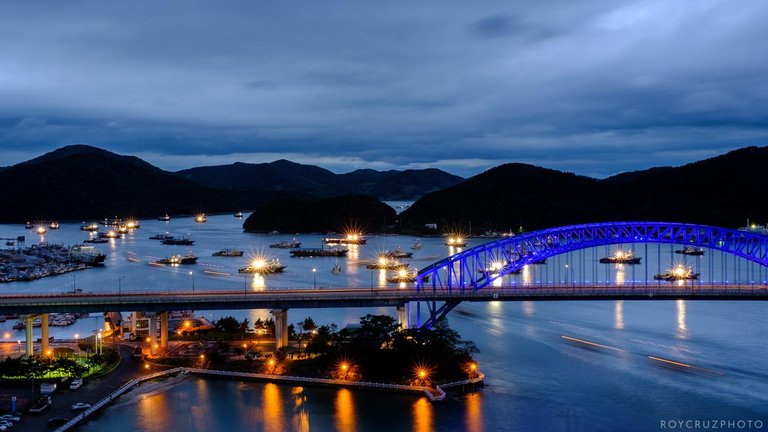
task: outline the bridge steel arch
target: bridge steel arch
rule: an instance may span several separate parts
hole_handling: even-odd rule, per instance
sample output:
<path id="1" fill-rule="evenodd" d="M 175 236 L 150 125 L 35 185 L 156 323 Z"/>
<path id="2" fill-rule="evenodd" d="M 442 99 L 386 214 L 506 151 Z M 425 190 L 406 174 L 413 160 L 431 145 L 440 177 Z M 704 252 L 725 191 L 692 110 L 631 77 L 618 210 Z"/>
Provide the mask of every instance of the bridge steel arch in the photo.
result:
<path id="1" fill-rule="evenodd" d="M 631 243 L 662 243 L 701 247 L 722 251 L 768 267 L 768 236 L 746 231 L 695 224 L 660 222 L 607 222 L 566 226 L 542 230 L 493 241 L 457 253 L 420 270 L 416 277 L 416 289 L 433 291 L 478 290 L 507 274 L 520 270 L 523 266 L 555 256 L 577 250 L 607 245 Z M 447 302 L 438 309 L 434 303 L 430 305 L 430 317 L 423 327 L 430 327 L 436 319 L 453 309 L 459 302 Z"/>

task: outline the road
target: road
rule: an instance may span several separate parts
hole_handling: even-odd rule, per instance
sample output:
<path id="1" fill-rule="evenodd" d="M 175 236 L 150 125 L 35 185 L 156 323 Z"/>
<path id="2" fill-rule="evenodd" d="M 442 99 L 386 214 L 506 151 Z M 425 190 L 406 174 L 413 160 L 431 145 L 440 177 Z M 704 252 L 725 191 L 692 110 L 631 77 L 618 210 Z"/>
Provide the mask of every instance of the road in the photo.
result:
<path id="1" fill-rule="evenodd" d="M 72 418 L 77 412 L 71 410 L 71 406 L 78 402 L 93 404 L 107 396 L 126 382 L 148 372 L 144 368 L 142 359 L 133 357 L 133 345 L 127 344 L 115 344 L 111 346 L 119 349 L 121 361 L 116 369 L 102 377 L 91 379 L 86 378 L 81 388 L 77 390 L 60 389 L 53 396 L 53 403 L 51 408 L 41 415 L 25 415 L 21 421 L 14 429 L 21 431 L 46 431 L 51 429 L 47 426 L 47 420 L 54 417 Z M 156 372 L 156 370 L 150 370 L 149 372 Z"/>

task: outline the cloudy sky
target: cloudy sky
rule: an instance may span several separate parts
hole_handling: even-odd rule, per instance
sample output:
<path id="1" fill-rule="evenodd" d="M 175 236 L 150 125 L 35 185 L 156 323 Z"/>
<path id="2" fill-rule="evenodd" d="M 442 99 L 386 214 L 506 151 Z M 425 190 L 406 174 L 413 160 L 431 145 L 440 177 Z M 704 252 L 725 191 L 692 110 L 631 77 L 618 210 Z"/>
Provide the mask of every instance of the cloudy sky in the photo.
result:
<path id="1" fill-rule="evenodd" d="M 437 167 L 466 177 L 504 162 L 523 162 L 600 177 L 627 170 L 685 163 L 749 145 L 768 145 L 768 2 L 764 0 L 701 0 L 621 1 L 613 0 L 477 1 L 372 1 L 218 2 L 185 0 L 114 2 L 5 1 L 0 4 L 0 165 L 10 165 L 67 144 L 83 143 L 138 156 L 169 170 L 237 161 L 262 162 L 281 158 L 320 165 L 340 173 L 366 167 L 379 169 Z"/>

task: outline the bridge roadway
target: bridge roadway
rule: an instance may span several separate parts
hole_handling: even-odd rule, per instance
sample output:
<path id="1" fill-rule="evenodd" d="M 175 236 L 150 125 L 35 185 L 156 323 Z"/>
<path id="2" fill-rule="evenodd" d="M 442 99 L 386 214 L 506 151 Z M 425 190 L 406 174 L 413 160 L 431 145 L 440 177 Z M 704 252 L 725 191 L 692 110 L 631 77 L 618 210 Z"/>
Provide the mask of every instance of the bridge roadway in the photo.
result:
<path id="1" fill-rule="evenodd" d="M 439 290 L 407 288 L 397 289 L 346 288 L 340 289 L 279 289 L 256 292 L 207 290 L 201 291 L 113 293 L 31 294 L 3 295 L 0 299 L 0 314 L 27 314 L 79 312 L 132 311 L 159 312 L 174 310 L 218 310 L 324 308 L 401 306 L 410 302 L 476 302 L 499 301 L 644 300 L 768 300 L 768 284 L 721 285 L 693 284 L 683 287 L 655 283 L 651 284 L 599 285 L 521 285 L 494 287 L 489 286 L 478 290 Z"/>

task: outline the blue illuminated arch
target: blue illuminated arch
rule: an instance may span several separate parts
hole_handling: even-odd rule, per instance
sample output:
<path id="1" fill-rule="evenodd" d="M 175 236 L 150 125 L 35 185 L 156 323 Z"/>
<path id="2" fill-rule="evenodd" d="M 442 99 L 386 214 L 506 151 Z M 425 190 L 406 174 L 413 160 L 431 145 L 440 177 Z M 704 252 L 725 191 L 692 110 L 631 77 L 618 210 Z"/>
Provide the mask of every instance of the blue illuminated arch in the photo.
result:
<path id="1" fill-rule="evenodd" d="M 666 243 L 709 248 L 722 251 L 768 267 L 768 236 L 752 232 L 695 224 L 656 222 L 610 222 L 567 226 L 542 230 L 505 238 L 468 249 L 437 262 L 419 271 L 416 280 L 416 289 L 451 290 L 481 289 L 507 274 L 517 271 L 528 264 L 572 251 L 606 245 L 633 243 Z M 503 263 L 500 268 L 491 268 L 495 263 Z"/>

